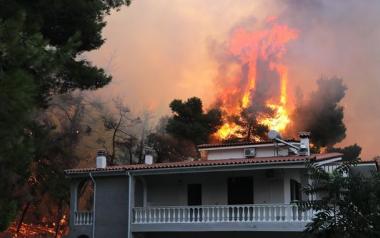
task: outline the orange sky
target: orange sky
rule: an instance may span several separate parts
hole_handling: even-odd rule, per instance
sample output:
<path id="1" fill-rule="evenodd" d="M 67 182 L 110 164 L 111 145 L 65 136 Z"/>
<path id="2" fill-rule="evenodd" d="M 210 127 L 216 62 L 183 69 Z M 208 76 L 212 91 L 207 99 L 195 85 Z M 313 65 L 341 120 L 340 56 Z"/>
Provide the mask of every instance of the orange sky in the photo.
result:
<path id="1" fill-rule="evenodd" d="M 100 49 L 85 55 L 95 64 L 105 68 L 114 78 L 113 83 L 95 93 L 106 100 L 116 97 L 122 97 L 134 111 L 151 110 L 158 119 L 162 115 L 169 112 L 168 105 L 173 98 L 185 99 L 192 96 L 197 96 L 203 99 L 206 105 L 213 103 L 215 92 L 215 79 L 217 72 L 217 63 L 210 53 L 210 47 L 215 42 L 221 44 L 226 41 L 232 28 L 238 24 L 253 25 L 269 16 L 277 16 L 282 21 L 300 30 L 300 37 L 289 47 L 285 62 L 289 67 L 289 89 L 293 91 L 297 88 L 301 89 L 305 96 L 315 87 L 315 82 L 321 75 L 342 77 L 348 88 L 347 95 L 342 103 L 345 107 L 345 120 L 348 130 L 343 145 L 357 143 L 363 147 L 362 157 L 367 159 L 380 154 L 376 137 L 380 130 L 380 43 L 380 1 L 328 0 L 315 1 L 277 0 L 191 0 L 134 0 L 130 7 L 124 7 L 107 18 L 108 24 L 103 32 L 107 42 Z"/>

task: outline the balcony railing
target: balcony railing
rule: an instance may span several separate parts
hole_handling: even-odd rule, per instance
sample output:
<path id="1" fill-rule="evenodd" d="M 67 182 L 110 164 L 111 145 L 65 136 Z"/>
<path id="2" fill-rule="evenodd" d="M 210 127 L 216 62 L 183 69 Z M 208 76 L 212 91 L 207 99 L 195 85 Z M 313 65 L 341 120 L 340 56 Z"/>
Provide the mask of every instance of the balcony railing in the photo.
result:
<path id="1" fill-rule="evenodd" d="M 93 215 L 92 211 L 76 211 L 74 214 L 74 224 L 77 225 L 92 225 L 93 221 Z"/>
<path id="2" fill-rule="evenodd" d="M 294 204 L 289 205 L 277 204 L 264 204 L 260 205 L 256 204 L 250 205 L 227 205 L 205 206 L 181 206 L 159 207 L 137 207 L 133 208 L 133 224 L 140 224 L 165 223 L 213 223 L 236 222 L 310 222 L 314 215 L 313 211 L 304 209 Z"/>

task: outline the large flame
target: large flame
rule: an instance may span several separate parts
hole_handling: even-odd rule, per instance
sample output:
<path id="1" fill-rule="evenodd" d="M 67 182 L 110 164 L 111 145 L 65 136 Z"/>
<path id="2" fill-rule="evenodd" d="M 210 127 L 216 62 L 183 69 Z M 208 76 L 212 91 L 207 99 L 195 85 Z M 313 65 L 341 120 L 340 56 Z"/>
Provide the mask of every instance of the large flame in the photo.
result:
<path id="1" fill-rule="evenodd" d="M 273 110 L 273 114 L 269 117 L 263 114 L 257 117 L 260 124 L 265 125 L 272 129 L 279 131 L 284 131 L 290 122 L 289 115 L 290 106 L 289 106 L 287 90 L 288 76 L 288 70 L 286 66 L 282 61 L 283 57 L 286 52 L 286 44 L 298 37 L 298 32 L 286 25 L 277 23 L 275 18 L 270 18 L 266 23 L 264 29 L 253 31 L 249 31 L 242 27 L 239 28 L 234 31 L 228 45 L 227 55 L 236 58 L 241 69 L 243 65 L 246 69 L 244 80 L 240 69 L 240 74 L 235 74 L 235 78 L 229 78 L 226 75 L 226 81 L 232 82 L 221 90 L 218 96 L 224 116 L 224 125 L 217 131 L 216 136 L 220 139 L 225 139 L 233 135 L 239 137 L 238 132 L 242 128 L 228 119 L 232 116 L 239 116 L 241 111 L 252 106 L 255 102 L 257 91 L 263 88 L 257 89 L 257 84 L 266 80 L 273 80 L 273 78 L 266 78 L 265 74 L 260 76 L 259 72 L 264 65 L 266 71 L 276 75 L 276 82 L 267 82 L 265 83 L 275 84 L 279 90 L 275 90 L 270 96 L 265 98 L 265 106 Z M 257 62 L 264 62 L 260 67 Z"/>

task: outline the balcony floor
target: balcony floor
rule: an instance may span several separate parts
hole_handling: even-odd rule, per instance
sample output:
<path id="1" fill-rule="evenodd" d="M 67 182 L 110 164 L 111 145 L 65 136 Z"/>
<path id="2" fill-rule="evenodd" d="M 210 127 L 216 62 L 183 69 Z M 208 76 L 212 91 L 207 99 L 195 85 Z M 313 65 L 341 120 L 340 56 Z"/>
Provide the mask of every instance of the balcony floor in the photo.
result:
<path id="1" fill-rule="evenodd" d="M 272 231 L 276 232 L 283 231 L 296 232 L 300 232 L 304 230 L 307 222 L 295 221 L 289 222 L 236 222 L 232 223 L 230 222 L 208 223 L 176 223 L 154 224 L 132 224 L 131 228 L 132 232 L 195 232 L 218 231 Z"/>

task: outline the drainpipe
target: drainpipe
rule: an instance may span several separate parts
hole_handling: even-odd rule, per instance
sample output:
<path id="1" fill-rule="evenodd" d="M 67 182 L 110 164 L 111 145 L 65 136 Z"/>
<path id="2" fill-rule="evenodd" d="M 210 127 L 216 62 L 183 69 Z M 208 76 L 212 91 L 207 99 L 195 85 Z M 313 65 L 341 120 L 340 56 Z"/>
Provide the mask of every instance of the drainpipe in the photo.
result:
<path id="1" fill-rule="evenodd" d="M 96 207 L 96 182 L 93 177 L 91 172 L 90 171 L 89 175 L 94 185 L 94 189 L 93 206 L 93 213 L 92 230 L 92 238 L 95 238 L 95 229 Z"/>
<path id="2" fill-rule="evenodd" d="M 127 171 L 129 185 L 128 188 L 128 224 L 128 238 L 132 238 L 131 233 L 131 223 L 132 215 L 131 217 L 132 211 L 131 213 L 132 199 L 132 176 L 129 171 L 128 173 Z"/>

